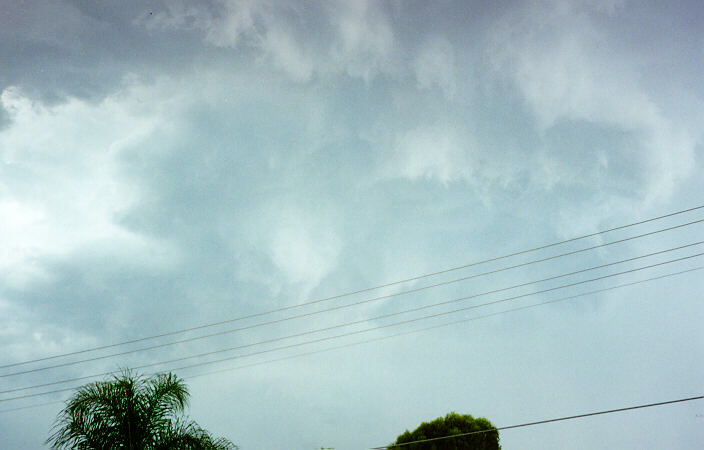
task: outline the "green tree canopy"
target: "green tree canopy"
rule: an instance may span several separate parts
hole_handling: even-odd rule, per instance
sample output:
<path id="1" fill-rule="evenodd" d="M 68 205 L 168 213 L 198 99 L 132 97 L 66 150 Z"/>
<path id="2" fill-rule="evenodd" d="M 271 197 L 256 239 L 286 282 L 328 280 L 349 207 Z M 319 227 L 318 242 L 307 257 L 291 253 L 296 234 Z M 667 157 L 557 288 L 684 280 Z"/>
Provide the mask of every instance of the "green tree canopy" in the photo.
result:
<path id="1" fill-rule="evenodd" d="M 470 415 L 462 415 L 452 412 L 444 417 L 440 417 L 430 422 L 424 422 L 412 432 L 407 430 L 397 438 L 396 442 L 387 448 L 402 450 L 497 450 L 501 448 L 499 441 L 499 433 L 491 423 L 486 418 L 474 418 Z M 470 435 L 409 444 L 411 442 L 475 432 L 483 430 L 492 430 L 487 432 L 471 434 Z M 398 444 L 408 444 L 397 447 Z"/>
<path id="2" fill-rule="evenodd" d="M 158 450 L 174 449 L 191 450 L 225 450 L 238 448 L 225 438 L 215 438 L 195 423 L 184 416 L 189 394 L 185 383 L 173 374 L 160 374 L 150 377 L 135 375 L 126 370 L 120 376 L 114 376 L 110 381 L 96 382 L 80 387 L 58 416 L 51 435 L 46 441 L 54 449 L 75 449 L 86 450 L 103 449 Z"/>

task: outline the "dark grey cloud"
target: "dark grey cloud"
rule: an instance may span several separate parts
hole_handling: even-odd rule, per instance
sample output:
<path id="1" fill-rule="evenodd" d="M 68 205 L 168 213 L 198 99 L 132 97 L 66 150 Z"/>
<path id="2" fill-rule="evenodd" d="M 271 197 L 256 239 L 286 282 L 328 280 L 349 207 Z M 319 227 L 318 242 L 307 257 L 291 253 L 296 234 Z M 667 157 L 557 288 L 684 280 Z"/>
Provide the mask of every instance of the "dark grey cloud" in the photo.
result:
<path id="1" fill-rule="evenodd" d="M 0 85 L 17 85 L 49 102 L 63 101 L 68 97 L 98 100 L 119 88 L 126 74 L 135 73 L 148 77 L 163 73 L 175 73 L 191 70 L 205 50 L 199 37 L 181 33 L 151 33 L 140 21 L 150 18 L 150 5 L 140 2 L 122 2 L 119 6 L 106 2 L 66 2 L 41 3 L 13 2 L 6 5 L 0 20 L 1 33 L 0 58 L 6 62 L 0 72 Z"/>
<path id="2" fill-rule="evenodd" d="M 390 2 L 275 3 L 245 1 L 116 3 L 79 1 L 50 5 L 11 4 L 0 19 L 0 87 L 0 259 L 0 335 L 7 347 L 2 363 L 84 348 L 240 316 L 463 264 L 698 204 L 701 190 L 701 87 L 694 81 L 699 74 L 700 13 L 694 6 L 591 1 L 586 3 Z M 335 352 L 194 379 L 199 370 L 182 370 L 193 389 L 193 416 L 217 434 L 225 434 L 245 448 L 352 448 L 384 444 L 416 424 L 453 410 L 487 416 L 497 425 L 684 396 L 701 375 L 700 284 L 696 275 L 673 282 L 610 293 Z M 12 387 L 111 370 L 118 364 L 136 365 L 362 319 L 698 240 L 699 228 L 693 228 L 576 258 L 504 273 L 356 308 L 124 358 L 59 369 L 10 382 Z M 558 447 L 576 436 L 586 449 L 620 440 L 627 428 L 637 445 L 672 444 L 670 432 L 650 433 L 663 418 L 655 413 L 635 425 L 620 418 L 543 432 L 501 435 L 505 448 Z M 56 408 L 2 422 L 0 447 L 39 447 Z M 690 409 L 672 409 L 685 449 L 700 438 Z M 326 345 L 231 361 L 236 366 Z M 384 319 L 358 325 L 356 329 L 390 323 Z"/>

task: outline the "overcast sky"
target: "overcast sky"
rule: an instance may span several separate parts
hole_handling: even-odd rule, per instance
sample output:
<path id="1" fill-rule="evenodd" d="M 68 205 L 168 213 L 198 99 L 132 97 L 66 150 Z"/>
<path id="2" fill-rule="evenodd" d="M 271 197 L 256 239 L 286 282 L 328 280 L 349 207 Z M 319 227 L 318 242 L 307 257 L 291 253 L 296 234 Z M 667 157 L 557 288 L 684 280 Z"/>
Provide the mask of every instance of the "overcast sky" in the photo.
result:
<path id="1" fill-rule="evenodd" d="M 702 209 L 535 252 L 310 305 L 310 301 L 447 269 L 678 211 L 704 205 L 704 10 L 699 2 L 556 1 L 206 1 L 0 1 L 0 366 L 90 348 L 297 305 L 294 309 L 157 340 L 0 370 L 2 375 L 275 320 L 491 271 L 702 219 Z M 697 223 L 625 242 L 446 285 L 188 343 L 0 379 L 4 391 L 184 357 L 351 322 L 356 325 L 144 369 L 146 373 L 272 349 L 266 353 L 178 371 L 192 392 L 190 415 L 204 427 L 248 449 L 363 449 L 390 443 L 404 430 L 452 411 L 484 417 L 499 426 L 704 394 L 704 271 L 690 272 L 564 301 L 401 336 L 392 335 L 687 270 L 704 265 L 702 256 L 669 262 L 703 252 L 701 244 L 536 284 L 386 318 L 375 317 L 696 243 L 704 237 L 704 225 Z M 704 402 L 700 401 L 501 432 L 503 449 L 692 448 L 704 441 Z M 44 406 L 0 413 L 0 449 L 41 449 L 67 392 L 16 400 L 10 397 L 81 385 L 75 382 L 0 394 L 0 410 L 50 403 Z M 282 350 L 275 348 L 362 330 L 661 263 L 667 264 L 488 306 Z M 387 336 L 379 341 L 273 362 L 267 361 Z M 261 363 L 202 377 L 197 374 Z"/>

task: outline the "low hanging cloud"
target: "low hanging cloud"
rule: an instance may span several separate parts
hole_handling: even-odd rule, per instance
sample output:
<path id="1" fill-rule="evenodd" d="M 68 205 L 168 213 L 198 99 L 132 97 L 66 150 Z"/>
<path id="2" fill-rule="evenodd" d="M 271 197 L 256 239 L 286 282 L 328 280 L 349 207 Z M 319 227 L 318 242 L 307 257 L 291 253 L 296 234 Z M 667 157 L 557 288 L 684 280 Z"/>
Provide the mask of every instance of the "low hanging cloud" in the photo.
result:
<path id="1" fill-rule="evenodd" d="M 283 275 L 286 283 L 302 286 L 302 299 L 307 299 L 311 290 L 319 285 L 325 276 L 335 271 L 338 264 L 338 258 L 341 248 L 341 240 L 336 234 L 335 228 L 329 223 L 321 222 L 322 217 L 318 214 L 292 209 L 288 209 L 277 214 L 276 224 L 271 231 L 272 235 L 269 240 L 268 251 L 273 263 Z"/>
<path id="2" fill-rule="evenodd" d="M 195 4 L 181 1 L 164 3 L 165 8 L 152 16 L 140 18 L 135 22 L 153 30 L 195 30 L 201 33 L 205 42 L 214 46 L 247 52 L 253 51 L 257 60 L 269 63 L 296 82 L 307 82 L 315 75 L 343 73 L 369 81 L 376 75 L 393 69 L 390 59 L 394 43 L 394 36 L 385 11 L 382 5 L 368 1 L 354 2 L 334 1 L 321 5 L 313 4 L 304 8 L 300 3 L 291 1 L 283 2 L 236 0 L 220 0 Z M 318 33 L 311 33 L 310 29 L 316 29 Z"/>
<path id="3" fill-rule="evenodd" d="M 418 95 L 413 105 L 397 100 L 409 112 L 396 114 L 397 121 L 386 123 L 387 136 L 380 130 L 374 137 L 375 147 L 388 156 L 383 178 L 402 178 L 444 184 L 458 182 L 489 200 L 507 194 L 530 194 L 532 199 L 549 198 L 566 217 L 555 224 L 560 230 L 594 230 L 603 219 L 619 212 L 626 214 L 668 202 L 695 172 L 697 148 L 703 138 L 698 123 L 672 105 L 687 105 L 687 112 L 702 107 L 685 94 L 678 102 L 662 102 L 677 92 L 651 80 L 649 71 L 643 71 L 644 57 L 627 46 L 614 45 L 613 19 L 627 13 L 621 2 L 552 2 L 536 1 L 514 4 L 502 11 L 480 37 L 474 36 L 486 59 L 464 56 L 460 39 L 428 38 L 419 46 L 413 73 L 419 89 L 429 95 Z M 431 96 L 433 87 L 440 88 L 446 102 Z M 453 93 L 473 91 L 477 94 L 459 100 Z M 582 207 L 574 208 L 572 199 L 582 198 Z M 660 62 L 645 60 L 655 66 Z"/>
<path id="4" fill-rule="evenodd" d="M 408 131 L 397 137 L 393 156 L 386 169 L 386 174 L 391 177 L 399 176 L 413 180 L 421 179 L 438 182 L 444 185 L 459 181 L 472 182 L 473 168 L 475 164 L 471 157 L 471 144 L 468 139 L 462 139 L 460 133 L 450 127 L 440 126 L 435 126 Z"/>
<path id="5" fill-rule="evenodd" d="M 0 257 L 0 264 L 5 282 L 20 287 L 37 277 L 48 276 L 41 263 L 46 259 L 65 257 L 75 251 L 91 249 L 148 265 L 165 263 L 159 257 L 170 251 L 160 243 L 129 231 L 117 223 L 117 217 L 132 205 L 139 195 L 119 173 L 117 160 L 123 147 L 134 144 L 149 135 L 159 124 L 158 118 L 144 116 L 132 111 L 134 100 L 125 102 L 118 97 L 109 98 L 97 105 L 75 99 L 56 106 L 48 106 L 25 95 L 18 88 L 8 87 L 0 94 L 0 103 L 9 115 L 10 123 L 0 134 L 1 172 L 5 174 L 0 182 L 0 211 L 3 217 L 0 228 L 4 243 Z M 143 255 L 147 251 L 154 256 L 133 258 L 135 254 Z"/>
<path id="6" fill-rule="evenodd" d="M 244 316 L 440 270 L 692 206 L 700 194 L 703 102 L 700 71 L 702 33 L 694 7 L 604 0 L 487 2 L 226 0 L 101 3 L 63 0 L 53 5 L 13 3 L 0 18 L 0 52 L 10 60 L 0 71 L 0 332 L 3 364 Z M 545 396 L 563 399 L 568 407 L 592 411 L 599 396 L 587 395 L 603 366 L 617 375 L 598 388 L 615 401 L 634 405 L 676 367 L 693 368 L 691 355 L 702 349 L 696 299 L 702 283 L 693 273 L 687 281 L 546 307 L 369 346 L 243 370 L 193 382 L 194 401 L 208 428 L 229 436 L 244 448 L 360 448 L 389 441 L 388 429 L 402 430 L 443 410 L 469 404 L 508 424 L 517 412 L 555 409 Z M 389 313 L 539 278 L 538 273 L 553 273 L 651 250 L 671 241 L 694 242 L 700 229 L 694 226 L 591 254 L 513 270 L 317 316 L 134 355 L 68 367 L 13 381 L 19 387 L 189 355 Z M 40 448 L 55 412 L 13 416 L 0 432 L 12 448 Z M 329 303 L 337 305 L 423 286 L 432 280 L 420 279 Z M 697 368 L 678 371 L 671 389 L 687 391 L 696 381 Z M 544 442 L 506 434 L 506 446 L 545 448 Z M 405 405 L 386 426 L 374 427 L 387 405 Z M 429 366 L 478 389 L 453 390 Z M 467 339 L 482 343 L 463 365 L 455 356 L 468 352 Z M 666 315 L 684 317 L 676 334 L 667 332 Z M 304 419 L 322 412 L 347 428 Z M 526 375 L 555 382 L 524 389 Z M 471 367 L 485 360 L 499 380 Z M 586 434 L 585 446 L 598 447 L 604 439 Z M 305 398 L 309 414 L 290 420 Z M 642 431 L 658 429 L 641 424 L 631 430 L 645 442 Z M 273 410 L 283 429 L 267 429 Z M 503 385 L 520 394 L 497 399 Z M 552 435 L 557 447 L 574 431 Z M 652 357 L 651 348 L 670 359 L 666 365 Z M 641 373 L 637 390 L 630 389 L 633 373 Z M 432 279 L 448 280 L 462 275 L 453 271 Z M 245 408 L 232 408 L 230 397 L 240 399 Z M 661 301 L 678 297 L 677 309 Z M 596 349 L 584 359 L 576 349 Z M 688 342 L 688 352 L 670 351 Z M 292 442 L 291 429 L 305 438 Z M 554 336 L 573 335 L 569 343 Z"/>
<path id="7" fill-rule="evenodd" d="M 568 3 L 552 9 L 549 2 L 528 2 L 505 16 L 491 36 L 492 54 L 496 68 L 514 82 L 535 115 L 540 132 L 544 135 L 565 122 L 592 124 L 618 130 L 633 135 L 632 167 L 639 167 L 645 177 L 639 195 L 646 205 L 664 201 L 671 197 L 678 183 L 693 173 L 697 131 L 690 130 L 654 100 L 655 96 L 639 82 L 643 77 L 639 62 L 633 55 L 619 51 L 618 47 L 606 45 L 607 37 L 603 22 L 620 13 L 619 5 L 613 2 L 592 2 L 584 6 Z M 602 147 L 591 149 L 585 158 L 602 161 L 602 167 L 608 167 L 608 161 L 622 159 L 626 153 L 623 149 Z M 558 172 L 573 173 L 573 168 L 563 165 Z M 567 147 L 560 151 L 571 152 Z M 568 178 L 563 178 L 561 183 L 567 182 Z"/>
<path id="8" fill-rule="evenodd" d="M 452 99 L 456 92 L 456 72 L 454 52 L 454 48 L 446 38 L 434 37 L 426 41 L 422 46 L 414 62 L 413 67 L 418 86 L 423 89 L 429 89 L 435 86 L 439 87 L 447 99 Z"/>

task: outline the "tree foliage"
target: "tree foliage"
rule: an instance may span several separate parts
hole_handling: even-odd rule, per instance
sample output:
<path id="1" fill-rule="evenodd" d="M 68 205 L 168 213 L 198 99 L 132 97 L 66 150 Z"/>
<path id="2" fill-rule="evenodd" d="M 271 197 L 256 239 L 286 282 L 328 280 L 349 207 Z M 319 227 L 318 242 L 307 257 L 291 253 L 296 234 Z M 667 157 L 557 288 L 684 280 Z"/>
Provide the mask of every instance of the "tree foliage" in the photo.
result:
<path id="1" fill-rule="evenodd" d="M 224 450 L 238 448 L 225 438 L 214 438 L 205 430 L 184 416 L 189 394 L 185 383 L 173 374 L 160 374 L 150 377 L 134 375 L 126 370 L 119 376 L 114 376 L 112 380 L 93 383 L 80 387 L 58 416 L 51 435 L 46 441 L 55 450 L 70 449 L 87 450 L 106 449 L 153 450 L 179 449 L 186 450 Z"/>
<path id="2" fill-rule="evenodd" d="M 499 441 L 499 434 L 490 421 L 484 418 L 474 418 L 470 415 L 462 415 L 452 412 L 444 417 L 440 417 L 430 422 L 424 422 L 412 432 L 407 430 L 397 438 L 394 444 L 387 448 L 402 450 L 497 450 L 501 448 Z M 492 430 L 486 432 L 457 437 L 405 445 L 397 447 L 395 445 L 430 439 L 476 432 L 484 430 Z"/>

